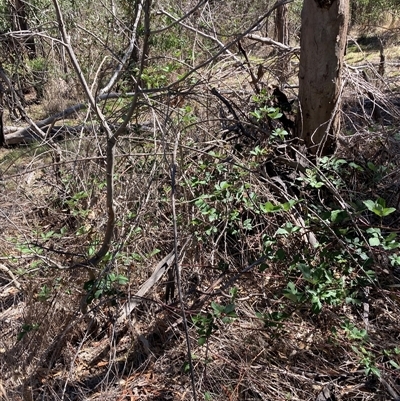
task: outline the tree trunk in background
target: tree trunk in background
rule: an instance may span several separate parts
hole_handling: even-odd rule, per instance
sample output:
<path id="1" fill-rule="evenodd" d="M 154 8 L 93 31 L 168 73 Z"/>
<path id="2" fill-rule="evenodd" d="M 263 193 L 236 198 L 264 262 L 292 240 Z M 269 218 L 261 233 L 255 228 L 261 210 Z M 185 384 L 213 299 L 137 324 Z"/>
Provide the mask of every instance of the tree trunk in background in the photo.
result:
<path id="1" fill-rule="evenodd" d="M 23 0 L 11 0 L 10 3 L 12 24 L 12 31 L 29 31 L 28 18 L 27 20 L 25 1 Z M 23 42 L 21 42 L 22 46 L 27 49 L 29 59 L 32 59 L 36 57 L 36 48 L 35 41 L 33 36 L 29 36 L 26 40 L 22 39 Z"/>
<path id="2" fill-rule="evenodd" d="M 299 75 L 299 101 L 300 107 L 296 123 L 297 136 L 303 140 L 308 150 L 314 155 L 327 155 L 333 152 L 337 134 L 340 128 L 340 117 L 339 113 L 341 85 L 341 72 L 346 46 L 349 17 L 349 0 L 304 0 L 302 13 L 300 62 Z"/>
<path id="3" fill-rule="evenodd" d="M 276 12 L 275 25 L 275 36 L 278 42 L 283 43 L 281 44 L 287 45 L 289 44 L 288 31 L 288 6 L 289 5 L 285 4 L 277 8 Z"/>
<path id="4" fill-rule="evenodd" d="M 289 45 L 289 38 L 288 31 L 289 33 L 288 24 L 288 6 L 289 5 L 285 4 L 278 7 L 276 11 L 275 22 L 275 37 L 277 41 L 285 45 Z M 290 75 L 290 58 L 284 57 L 280 57 L 278 64 L 278 68 L 276 73 L 281 87 L 286 83 L 288 78 Z"/>

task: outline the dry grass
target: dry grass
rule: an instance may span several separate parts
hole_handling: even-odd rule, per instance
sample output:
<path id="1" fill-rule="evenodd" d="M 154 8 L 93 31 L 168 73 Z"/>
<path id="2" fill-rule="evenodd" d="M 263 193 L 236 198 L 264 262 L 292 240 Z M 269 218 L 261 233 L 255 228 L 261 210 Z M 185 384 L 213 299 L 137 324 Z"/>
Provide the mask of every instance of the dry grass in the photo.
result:
<path id="1" fill-rule="evenodd" d="M 45 117 L 58 113 L 77 103 L 77 99 L 79 98 L 77 91 L 76 86 L 72 81 L 68 82 L 61 78 L 52 77 L 54 78 L 49 79 L 45 86 L 44 94 L 44 98 L 41 102 L 42 111 Z"/>

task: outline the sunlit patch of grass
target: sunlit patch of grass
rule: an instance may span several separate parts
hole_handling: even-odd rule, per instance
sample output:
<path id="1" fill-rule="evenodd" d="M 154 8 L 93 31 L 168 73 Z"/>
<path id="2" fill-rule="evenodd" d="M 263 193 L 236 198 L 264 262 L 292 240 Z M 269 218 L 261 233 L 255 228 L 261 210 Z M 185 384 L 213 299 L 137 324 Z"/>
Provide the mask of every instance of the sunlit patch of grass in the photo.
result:
<path id="1" fill-rule="evenodd" d="M 345 57 L 345 61 L 350 64 L 356 64 L 365 62 L 376 63 L 380 63 L 380 53 L 378 50 L 370 51 L 365 51 L 361 52 L 354 46 L 348 46 L 347 53 Z M 392 46 L 384 49 L 384 54 L 387 60 L 397 60 L 400 56 L 400 46 Z"/>
<path id="2" fill-rule="evenodd" d="M 345 61 L 350 64 L 356 64 L 361 62 L 365 60 L 364 56 L 357 52 L 358 53 L 348 53 L 345 57 Z"/>
<path id="3" fill-rule="evenodd" d="M 389 60 L 395 59 L 399 59 L 400 57 L 400 46 L 393 46 L 385 50 L 385 52 L 387 56 L 387 59 L 391 59 Z"/>

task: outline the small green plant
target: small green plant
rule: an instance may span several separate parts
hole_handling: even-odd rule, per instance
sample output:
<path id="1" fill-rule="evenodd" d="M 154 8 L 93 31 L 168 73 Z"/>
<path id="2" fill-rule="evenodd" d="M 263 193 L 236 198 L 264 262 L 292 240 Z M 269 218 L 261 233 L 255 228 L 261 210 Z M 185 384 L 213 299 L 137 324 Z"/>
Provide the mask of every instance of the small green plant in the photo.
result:
<path id="1" fill-rule="evenodd" d="M 284 141 L 287 136 L 289 136 L 289 134 L 285 129 L 281 128 L 277 128 L 271 132 L 271 138 L 274 139 L 278 139 L 282 141 Z"/>
<path id="2" fill-rule="evenodd" d="M 257 119 L 261 119 L 261 114 L 263 113 L 259 111 L 262 110 L 266 111 L 268 108 L 266 105 L 267 104 L 271 101 L 271 96 L 265 87 L 259 93 L 252 96 L 252 100 L 258 107 L 252 112 L 250 112 L 250 116 L 251 115 Z M 275 112 L 276 109 L 272 107 L 269 108 L 272 109 Z"/>
<path id="3" fill-rule="evenodd" d="M 276 312 L 266 313 L 262 313 L 256 312 L 256 316 L 264 322 L 264 327 L 272 327 L 280 328 L 283 326 L 283 322 L 290 316 L 289 314 L 281 311 L 274 311 Z"/>
<path id="4" fill-rule="evenodd" d="M 379 377 L 381 376 L 381 372 L 377 367 L 374 360 L 374 356 L 372 352 L 362 345 L 357 345 L 359 346 L 352 346 L 353 351 L 358 355 L 360 365 L 364 367 L 364 371 L 366 376 L 373 375 Z"/>
<path id="5" fill-rule="evenodd" d="M 47 301 L 51 296 L 51 289 L 46 285 L 44 285 L 40 290 L 37 295 L 37 299 L 42 302 Z"/>
<path id="6" fill-rule="evenodd" d="M 36 331 L 39 329 L 40 325 L 39 323 L 33 323 L 31 324 L 23 324 L 21 330 L 18 334 L 17 337 L 17 341 L 21 341 L 25 336 L 25 335 L 29 333 L 29 332 Z"/>
<path id="7" fill-rule="evenodd" d="M 265 202 L 267 203 L 260 204 L 260 210 L 265 213 L 272 213 L 277 212 L 288 211 L 298 202 L 294 200 L 289 200 L 288 202 L 275 204 L 275 205 L 269 201 Z"/>
<path id="8" fill-rule="evenodd" d="M 369 240 L 368 241 L 370 245 L 376 247 L 376 246 L 380 246 L 385 250 L 389 251 L 400 247 L 400 243 L 396 240 L 398 235 L 394 232 L 390 233 L 388 236 L 384 237 L 382 234 L 381 229 L 377 228 L 367 228 L 366 233 L 370 234 Z"/>
<path id="9" fill-rule="evenodd" d="M 86 300 L 87 304 L 90 304 L 93 300 L 101 298 L 107 296 L 111 297 L 114 296 L 124 296 L 123 292 L 119 290 L 118 286 L 125 285 L 129 282 L 128 278 L 122 275 L 113 273 L 109 273 L 99 279 L 93 279 L 85 282 L 84 287 L 88 294 Z"/>
<path id="10" fill-rule="evenodd" d="M 46 59 L 41 57 L 39 57 L 29 60 L 27 60 L 28 67 L 31 68 L 32 71 L 38 72 L 46 71 L 48 68 Z"/>
<path id="11" fill-rule="evenodd" d="M 387 358 L 387 363 L 393 368 L 400 371 L 400 365 L 392 358 L 395 356 L 397 356 L 397 358 L 400 354 L 400 348 L 398 347 L 394 347 L 393 349 L 389 350 L 385 349 L 384 351 L 383 349 L 383 355 L 386 360 Z"/>
<path id="12" fill-rule="evenodd" d="M 325 156 L 318 160 L 318 167 L 307 169 L 304 177 L 297 178 L 297 181 L 303 182 L 307 184 L 312 188 L 318 189 L 329 184 L 330 185 L 338 189 L 344 186 L 347 178 L 352 175 L 355 171 L 362 171 L 362 168 L 354 162 L 349 162 L 343 159 L 339 159 L 334 157 L 329 157 Z"/>
<path id="13" fill-rule="evenodd" d="M 263 106 L 257 109 L 256 109 L 252 112 L 250 112 L 250 115 L 254 117 L 258 121 L 260 121 L 268 117 L 271 119 L 278 119 L 283 116 L 282 115 L 282 114 L 279 109 L 280 108 Z"/>
<path id="14" fill-rule="evenodd" d="M 295 274 L 296 280 L 290 279 L 282 294 L 296 304 L 302 304 L 309 303 L 313 313 L 319 313 L 325 304 L 335 306 L 344 302 L 354 304 L 359 304 L 358 293 L 360 288 L 371 283 L 374 279 L 373 272 L 366 271 L 362 271 L 362 274 L 356 275 L 342 251 L 330 252 L 327 250 L 322 250 L 318 260 L 309 260 L 296 257 L 294 263 L 291 264 L 289 270 L 289 277 Z"/>
<path id="15" fill-rule="evenodd" d="M 373 374 L 378 377 L 381 377 L 381 372 L 377 367 L 375 362 L 375 358 L 370 346 L 369 345 L 369 337 L 367 331 L 364 329 L 359 329 L 353 324 L 347 321 L 341 326 L 346 336 L 349 340 L 353 341 L 353 345 L 351 347 L 358 357 L 360 365 L 364 367 L 364 369 L 366 376 Z"/>
<path id="16" fill-rule="evenodd" d="M 26 243 L 21 243 L 16 245 L 16 249 L 23 254 L 30 255 L 40 255 L 43 253 L 43 249 L 38 247 L 34 245 L 29 242 L 24 242 Z"/>
<path id="17" fill-rule="evenodd" d="M 385 217 L 391 214 L 396 211 L 396 209 L 392 207 L 386 207 L 386 203 L 385 199 L 381 198 L 378 198 L 375 202 L 371 200 L 362 201 L 367 208 L 367 209 L 375 214 L 380 217 Z"/>
<path id="18" fill-rule="evenodd" d="M 377 166 L 373 163 L 372 162 L 368 162 L 367 165 L 368 169 L 372 174 L 372 181 L 375 183 L 377 183 L 381 181 L 384 176 L 387 172 L 389 167 L 380 165 Z"/>
<path id="19" fill-rule="evenodd" d="M 86 200 L 89 196 L 87 192 L 83 191 L 82 191 L 75 193 L 70 199 L 65 202 L 68 206 L 72 215 L 74 216 L 86 218 L 88 216 L 89 212 L 90 211 L 86 209 L 87 204 Z"/>
<path id="20" fill-rule="evenodd" d="M 222 305 L 212 302 L 211 305 L 211 311 L 206 314 L 199 314 L 192 317 L 192 320 L 196 327 L 199 336 L 198 343 L 200 345 L 204 345 L 213 333 L 219 329 L 218 322 L 219 321 L 224 324 L 228 324 L 232 322 L 237 316 L 235 310 L 235 305 L 233 302 L 226 305 Z M 231 293 L 233 300 L 236 295 L 235 293 Z"/>
<path id="21" fill-rule="evenodd" d="M 167 85 L 171 76 L 172 72 L 178 68 L 177 64 L 171 63 L 165 66 L 150 65 L 143 71 L 140 78 L 143 82 L 144 86 L 148 89 L 159 88 Z M 136 68 L 135 73 L 139 72 Z"/>
<path id="22" fill-rule="evenodd" d="M 360 329 L 358 328 L 347 320 L 342 326 L 343 329 L 348 339 L 353 340 L 357 340 L 363 343 L 369 340 L 368 332 L 364 329 Z"/>
<path id="23" fill-rule="evenodd" d="M 266 148 L 261 148 L 260 146 L 256 146 L 253 150 L 250 151 L 250 154 L 253 156 L 262 156 L 266 155 L 268 151 L 267 150 Z"/>
<path id="24" fill-rule="evenodd" d="M 392 254 L 394 255 L 390 255 L 389 258 L 390 262 L 392 266 L 400 266 L 400 255 L 396 254 Z"/>
<path id="25" fill-rule="evenodd" d="M 183 373 L 187 374 L 188 373 L 190 372 L 190 363 L 186 360 L 183 364 L 181 370 L 182 368 Z M 192 361 L 198 360 L 200 358 L 195 354 L 191 354 L 191 357 Z M 207 361 L 208 360 L 204 361 L 207 362 Z"/>
<path id="26" fill-rule="evenodd" d="M 308 169 L 307 168 L 305 177 L 300 177 L 296 180 L 301 181 L 303 181 L 309 185 L 310 185 L 310 187 L 318 189 L 325 185 L 325 183 L 323 179 L 321 179 L 318 173 L 315 169 Z"/>
<path id="27" fill-rule="evenodd" d="M 276 231 L 275 235 L 280 235 L 287 236 L 291 234 L 295 233 L 299 231 L 301 227 L 299 226 L 294 225 L 290 222 L 286 222 L 285 224 Z"/>
<path id="28" fill-rule="evenodd" d="M 190 126 L 197 122 L 197 118 L 195 114 L 194 115 L 194 110 L 192 106 L 188 105 L 187 105 L 182 108 L 178 110 L 178 114 L 179 120 L 184 126 Z"/>
<path id="29" fill-rule="evenodd" d="M 257 207 L 257 199 L 255 194 L 251 189 L 251 185 L 243 181 L 243 177 L 247 174 L 241 166 L 227 166 L 227 164 L 219 162 L 220 155 L 214 154 L 211 155 L 218 158 L 215 164 L 205 161 L 199 164 L 199 168 L 198 175 L 194 176 L 185 184 L 191 188 L 196 197 L 193 202 L 198 212 L 191 221 L 192 226 L 196 229 L 195 233 L 200 241 L 205 237 L 209 237 L 217 233 L 221 227 L 225 226 L 225 229 L 232 235 L 251 230 L 254 228 L 253 215 L 261 213 Z"/>
<path id="30" fill-rule="evenodd" d="M 208 391 L 204 393 L 204 400 L 207 401 L 211 401 L 213 398 L 210 392 L 209 393 Z"/>

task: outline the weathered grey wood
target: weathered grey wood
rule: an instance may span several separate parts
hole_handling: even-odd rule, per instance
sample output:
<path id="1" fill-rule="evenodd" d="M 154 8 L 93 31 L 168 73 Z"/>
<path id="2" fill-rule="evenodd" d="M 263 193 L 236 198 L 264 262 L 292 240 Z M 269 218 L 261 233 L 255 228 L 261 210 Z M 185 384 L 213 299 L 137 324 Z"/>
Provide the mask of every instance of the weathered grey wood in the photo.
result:
<path id="1" fill-rule="evenodd" d="M 175 259 L 174 251 L 171 251 L 168 255 L 163 258 L 157 265 L 153 273 L 149 279 L 142 285 L 135 295 L 132 296 L 120 310 L 119 315 L 117 322 L 119 324 L 123 322 L 142 301 L 142 297 L 159 281 L 164 274 L 172 265 Z"/>
<path id="2" fill-rule="evenodd" d="M 33 130 L 31 126 L 21 128 L 15 127 L 6 127 L 4 132 L 5 136 L 5 145 L 12 145 L 35 142 L 39 139 Z M 58 121 L 69 118 L 80 111 L 88 107 L 86 103 L 79 103 L 64 110 L 58 113 L 48 117 L 35 123 L 37 127 L 46 131 L 46 127 L 50 126 Z M 114 92 L 99 96 L 96 100 L 98 102 L 106 100 L 130 97 L 134 96 L 134 93 L 114 93 Z M 72 127 L 62 126 L 62 129 L 70 132 L 68 133 L 73 133 L 74 130 L 80 130 L 82 126 Z M 60 127 L 53 127 L 50 133 L 54 133 L 54 129 L 60 129 Z"/>

